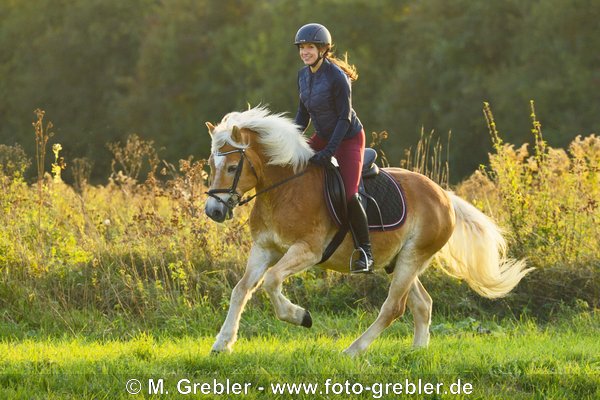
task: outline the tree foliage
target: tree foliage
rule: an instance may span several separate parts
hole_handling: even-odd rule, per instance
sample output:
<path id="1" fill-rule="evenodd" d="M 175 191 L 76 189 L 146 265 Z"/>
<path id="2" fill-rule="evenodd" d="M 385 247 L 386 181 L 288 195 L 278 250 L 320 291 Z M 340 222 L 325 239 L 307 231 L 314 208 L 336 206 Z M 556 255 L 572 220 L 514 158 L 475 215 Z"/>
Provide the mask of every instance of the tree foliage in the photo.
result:
<path id="1" fill-rule="evenodd" d="M 423 128 L 443 135 L 452 130 L 451 161 L 454 179 L 468 173 L 485 160 L 490 143 L 481 109 L 484 100 L 492 103 L 508 142 L 520 143 L 530 138 L 526 111 L 530 100 L 535 98 L 540 119 L 545 121 L 545 137 L 552 146 L 564 146 L 579 134 L 595 132 L 600 122 L 600 52 L 600 2 L 592 0 L 499 1 L 333 0 L 294 1 L 206 0 L 56 0 L 0 1 L 0 143 L 19 144 L 30 152 L 34 145 L 31 124 L 35 108 L 46 109 L 66 158 L 87 157 L 93 160 L 96 178 L 108 176 L 111 155 L 105 145 L 136 133 L 163 148 L 159 155 L 172 161 L 192 154 L 200 158 L 208 156 L 209 138 L 204 131 L 204 121 L 216 121 L 229 111 L 260 103 L 269 104 L 273 111 L 295 113 L 297 105 L 296 71 L 301 67 L 292 41 L 297 28 L 306 22 L 321 22 L 331 29 L 338 55 L 348 52 L 350 61 L 358 67 L 360 77 L 353 87 L 353 101 L 367 132 L 388 130 L 387 152 L 393 164 L 398 165 L 404 149 L 416 143 Z"/>

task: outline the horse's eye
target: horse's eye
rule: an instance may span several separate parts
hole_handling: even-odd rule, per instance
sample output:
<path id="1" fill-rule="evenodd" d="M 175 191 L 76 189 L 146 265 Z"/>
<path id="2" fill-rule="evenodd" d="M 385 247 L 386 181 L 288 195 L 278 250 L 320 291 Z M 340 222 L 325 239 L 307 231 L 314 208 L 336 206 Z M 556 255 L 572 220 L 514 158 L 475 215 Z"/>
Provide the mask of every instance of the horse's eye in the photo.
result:
<path id="1" fill-rule="evenodd" d="M 232 165 L 227 168 L 227 172 L 231 174 L 235 173 L 237 169 L 237 166 L 236 165 Z"/>

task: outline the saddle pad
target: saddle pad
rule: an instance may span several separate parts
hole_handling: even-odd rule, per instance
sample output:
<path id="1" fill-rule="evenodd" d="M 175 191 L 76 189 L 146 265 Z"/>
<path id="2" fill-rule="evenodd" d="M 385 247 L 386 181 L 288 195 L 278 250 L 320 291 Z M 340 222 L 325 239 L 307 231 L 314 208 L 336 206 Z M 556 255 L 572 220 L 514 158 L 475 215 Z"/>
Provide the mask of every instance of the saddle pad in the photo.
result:
<path id="1" fill-rule="evenodd" d="M 380 231 L 398 229 L 404 222 L 406 217 L 406 203 L 403 191 L 400 186 L 392 176 L 384 170 L 382 168 L 377 176 L 363 180 L 367 201 L 366 211 L 370 230 L 378 230 Z"/>
<path id="2" fill-rule="evenodd" d="M 382 169 L 377 176 L 362 180 L 364 191 L 360 188 L 360 193 L 363 200 L 363 206 L 366 201 L 366 210 L 370 231 L 385 231 L 399 228 L 404 222 L 406 218 L 406 203 L 404 194 L 400 186 L 389 173 Z M 329 212 L 336 223 L 340 227 L 345 225 L 345 202 L 343 184 L 337 170 L 332 170 L 325 173 L 325 197 Z"/>

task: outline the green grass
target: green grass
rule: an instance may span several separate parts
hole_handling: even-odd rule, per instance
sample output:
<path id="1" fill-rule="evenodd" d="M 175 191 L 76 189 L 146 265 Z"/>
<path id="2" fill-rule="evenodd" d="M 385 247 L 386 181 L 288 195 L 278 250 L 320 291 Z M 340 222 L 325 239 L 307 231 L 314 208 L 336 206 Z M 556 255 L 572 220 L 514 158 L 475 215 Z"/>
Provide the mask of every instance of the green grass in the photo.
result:
<path id="1" fill-rule="evenodd" d="M 198 382 L 227 381 L 252 384 L 247 395 L 212 396 L 216 398 L 374 398 L 372 392 L 364 392 L 360 395 L 324 395 L 276 396 L 269 392 L 271 383 L 318 383 L 321 391 L 329 377 L 333 383 L 358 382 L 364 385 L 413 382 L 443 383 L 442 392 L 459 380 L 473 385 L 473 393 L 469 395 L 443 394 L 426 398 L 543 399 L 592 399 L 600 396 L 600 316 L 597 312 L 571 315 L 542 326 L 530 320 L 478 321 L 471 319 L 456 321 L 433 321 L 431 347 L 417 350 L 411 349 L 412 327 L 406 318 L 390 327 L 365 355 L 352 359 L 340 353 L 375 318 L 373 313 L 340 316 L 314 312 L 315 325 L 311 330 L 290 326 L 276 320 L 267 312 L 251 310 L 244 316 L 238 343 L 233 354 L 214 356 L 209 355 L 213 340 L 212 336 L 175 336 L 166 331 L 132 333 L 128 339 L 92 339 L 82 335 L 55 337 L 38 332 L 30 338 L 5 338 L 0 343 L 0 398 L 48 398 L 98 399 L 127 398 L 191 398 L 177 393 L 177 382 L 183 379 Z M 148 395 L 147 379 L 162 379 L 168 395 Z M 132 396 L 125 391 L 126 381 L 134 378 L 143 382 L 144 395 Z M 258 385 L 266 389 L 262 392 L 257 390 Z M 211 327 L 216 333 L 218 325 Z"/>

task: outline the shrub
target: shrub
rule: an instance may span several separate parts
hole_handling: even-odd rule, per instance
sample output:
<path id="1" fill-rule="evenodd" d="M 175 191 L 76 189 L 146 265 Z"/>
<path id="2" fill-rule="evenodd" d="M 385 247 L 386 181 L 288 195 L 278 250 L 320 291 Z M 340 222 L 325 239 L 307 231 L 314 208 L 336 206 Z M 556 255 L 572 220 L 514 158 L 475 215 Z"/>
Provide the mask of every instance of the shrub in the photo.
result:
<path id="1" fill-rule="evenodd" d="M 24 176 L 25 172 L 31 163 L 22 147 L 17 144 L 11 146 L 0 144 L 0 175 L 9 179 L 21 178 Z"/>
<path id="2" fill-rule="evenodd" d="M 88 185 L 89 165 L 84 160 L 72 163 L 77 166 L 76 190 L 59 180 L 41 179 L 32 187 L 21 178 L 29 163 L 22 148 L 0 145 L 1 180 L 3 193 L 0 199 L 0 308 L 4 319 L 36 326 L 38 318 L 46 313 L 54 315 L 53 323 L 60 324 L 66 310 L 87 310 L 107 316 L 144 319 L 165 309 L 187 310 L 226 307 L 232 288 L 242 275 L 251 243 L 248 222 L 250 207 L 239 207 L 236 220 L 217 225 L 203 214 L 202 205 L 206 199 L 205 160 L 182 159 L 177 166 L 162 161 L 161 180 L 156 175 L 160 163 L 151 143 L 134 136 L 123 146 L 115 144 L 112 149 L 123 174 L 113 170 L 113 178 L 104 186 Z M 517 147 L 502 141 L 488 105 L 485 110 L 494 147 L 489 166 L 481 168 L 456 188 L 457 193 L 472 202 L 506 228 L 513 256 L 526 258 L 538 270 L 527 276 L 511 296 L 496 302 L 480 298 L 462 284 L 432 268 L 422 278 L 436 303 L 436 311 L 449 315 L 526 312 L 546 317 L 567 304 L 597 307 L 600 296 L 599 250 L 600 140 L 597 136 L 577 137 L 566 150 L 550 148 L 544 141 L 532 104 L 534 145 Z M 290 298 L 310 308 L 342 312 L 366 308 L 379 308 L 386 295 L 387 279 L 383 273 L 368 277 L 353 277 L 316 269 L 288 281 L 285 286 Z M 447 184 L 448 169 L 441 156 L 443 150 L 438 142 L 424 137 L 406 166 L 427 173 Z M 254 305 L 269 308 L 266 297 L 258 295 L 253 301 Z M 145 182 L 137 181 L 144 167 L 150 170 Z"/>

